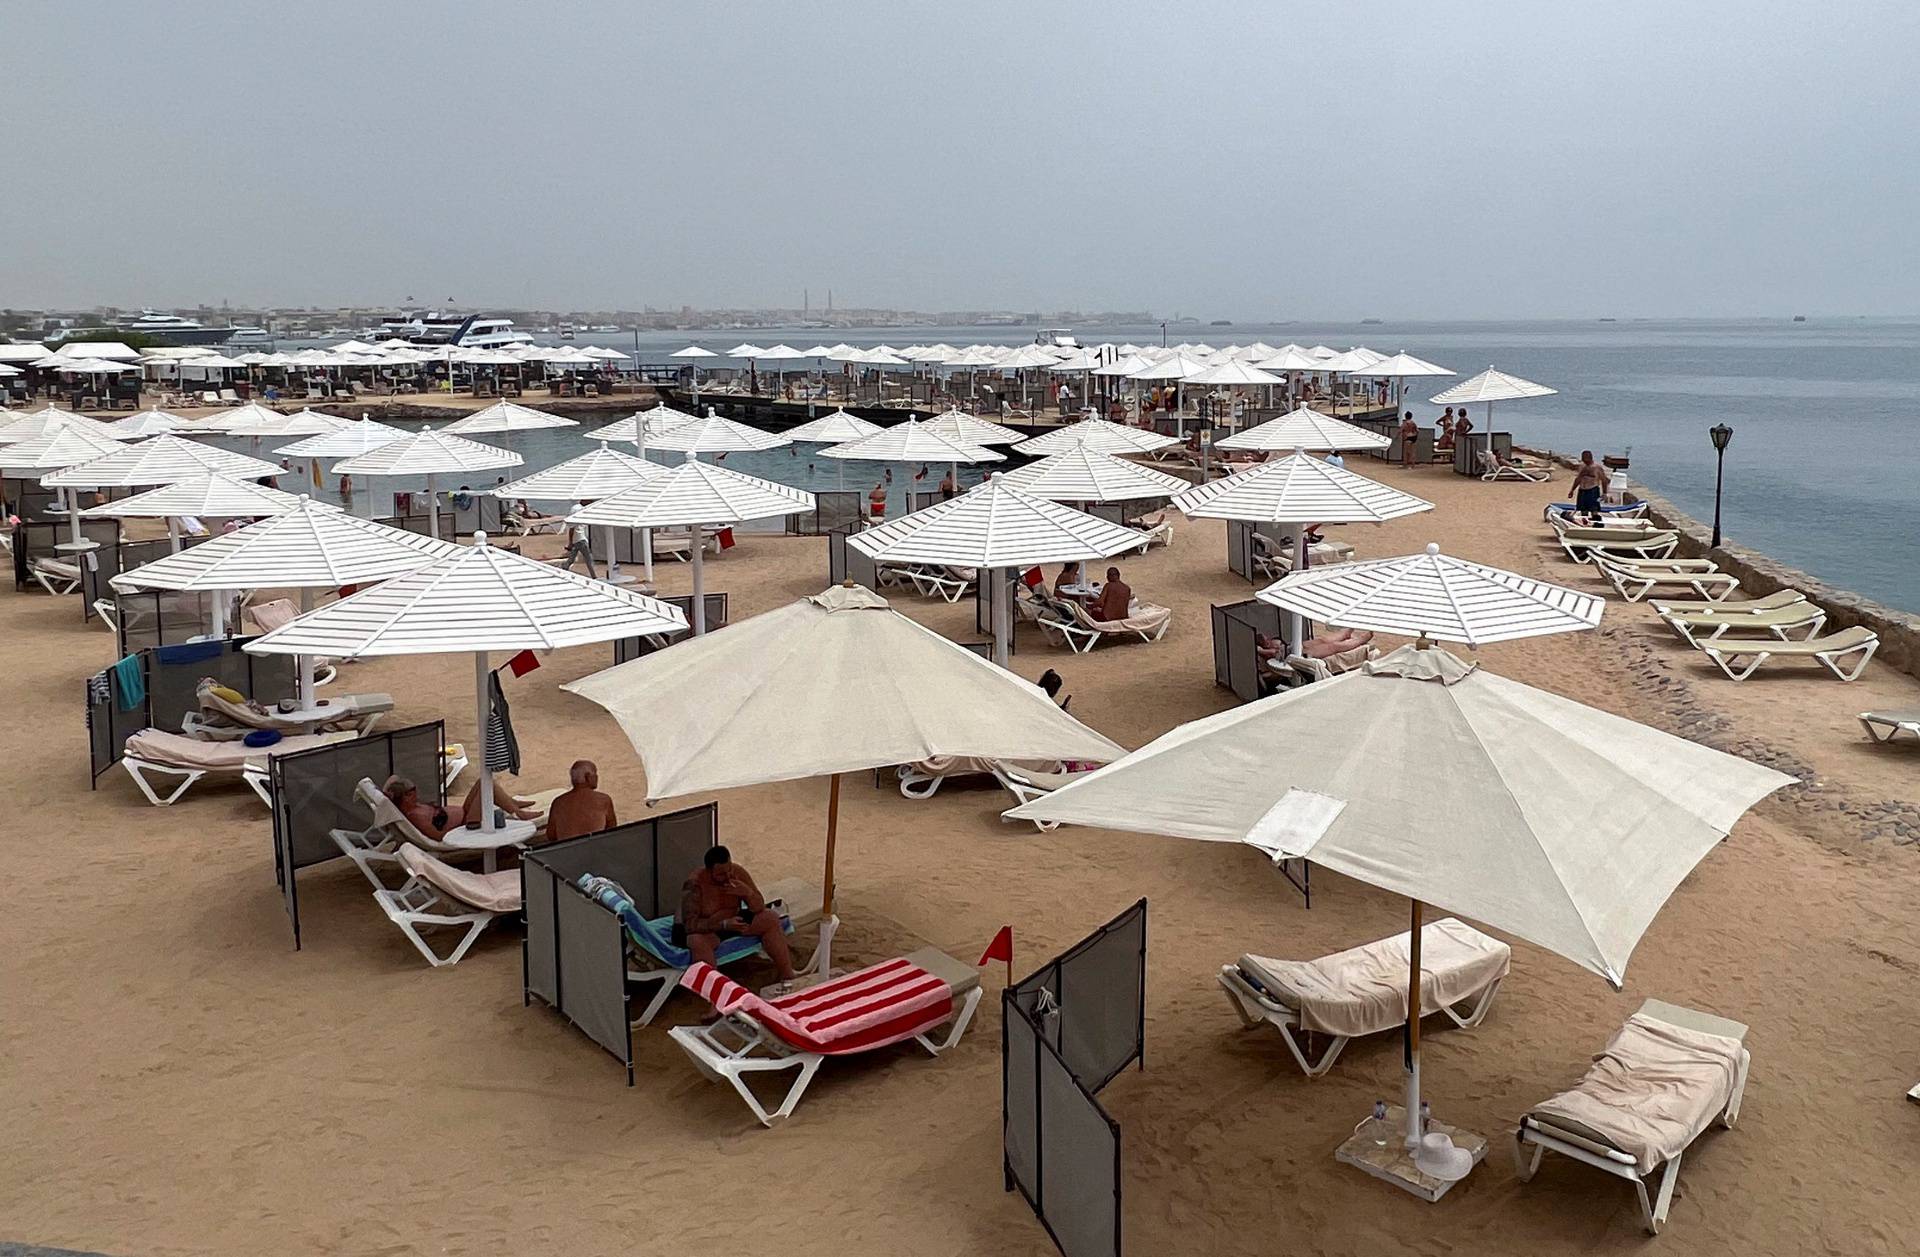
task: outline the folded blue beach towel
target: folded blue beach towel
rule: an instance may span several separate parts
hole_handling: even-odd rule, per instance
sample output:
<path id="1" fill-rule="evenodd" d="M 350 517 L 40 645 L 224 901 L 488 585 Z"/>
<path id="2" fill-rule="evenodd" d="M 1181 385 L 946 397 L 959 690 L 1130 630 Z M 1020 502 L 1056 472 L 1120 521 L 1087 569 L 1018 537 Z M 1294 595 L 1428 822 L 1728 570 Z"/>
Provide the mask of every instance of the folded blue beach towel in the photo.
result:
<path id="1" fill-rule="evenodd" d="M 691 953 L 685 948 L 672 944 L 673 915 L 649 919 L 640 914 L 631 898 L 616 881 L 590 874 L 583 874 L 576 883 L 579 888 L 618 916 L 629 938 L 667 967 L 684 969 L 692 963 Z M 753 955 L 764 954 L 759 939 L 752 936 L 735 936 L 723 939 L 716 951 L 716 961 L 722 966 Z M 792 933 L 791 918 L 782 915 L 783 932 Z"/>
<path id="2" fill-rule="evenodd" d="M 217 640 L 159 646 L 154 648 L 154 655 L 157 661 L 169 665 L 200 662 L 220 657 L 225 649 L 225 642 Z"/>

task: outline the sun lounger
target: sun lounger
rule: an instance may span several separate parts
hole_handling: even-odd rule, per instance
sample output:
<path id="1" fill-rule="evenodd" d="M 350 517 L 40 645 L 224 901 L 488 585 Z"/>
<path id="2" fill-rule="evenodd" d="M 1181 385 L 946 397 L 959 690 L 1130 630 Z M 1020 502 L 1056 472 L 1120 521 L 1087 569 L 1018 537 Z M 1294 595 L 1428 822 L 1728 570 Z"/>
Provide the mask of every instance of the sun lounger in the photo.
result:
<path id="1" fill-rule="evenodd" d="M 1396 1029 L 1406 1024 L 1410 935 L 1403 933 L 1310 962 L 1288 961 L 1247 954 L 1220 969 L 1219 981 L 1244 1026 L 1273 1025 L 1280 1033 L 1293 1057 L 1309 1078 L 1326 1074 L 1351 1038 Z M 1477 1026 L 1486 1016 L 1510 966 L 1511 948 L 1453 918 L 1426 923 L 1422 931 L 1422 1016 L 1443 1013 L 1463 1030 Z M 1317 1057 L 1308 1057 L 1313 1032 L 1332 1036 L 1327 1048 Z"/>
<path id="2" fill-rule="evenodd" d="M 396 863 L 410 876 L 397 890 L 377 886 L 373 896 L 383 911 L 433 967 L 459 963 L 490 922 L 500 915 L 522 910 L 522 881 L 518 868 L 487 874 L 458 869 L 413 845 L 403 845 L 397 850 Z M 438 954 L 420 934 L 422 928 L 460 928 L 466 931 L 446 956 Z"/>
<path id="3" fill-rule="evenodd" d="M 936 565 L 917 565 L 905 569 L 906 577 L 923 597 L 940 597 L 949 603 L 956 603 L 975 587 L 978 577 L 978 569 Z"/>
<path id="4" fill-rule="evenodd" d="M 1765 634 L 1777 640 L 1788 640 L 1791 636 L 1790 630 L 1803 630 L 1800 636 L 1808 638 L 1818 635 L 1826 619 L 1826 612 L 1814 603 L 1802 602 L 1769 611 L 1754 612 L 1732 611 L 1724 613 L 1716 611 L 1663 615 L 1662 619 L 1691 645 L 1700 646 L 1731 634 L 1735 637 L 1751 634 Z"/>
<path id="5" fill-rule="evenodd" d="M 1594 555 L 1594 565 L 1624 599 L 1636 603 L 1658 590 L 1684 589 L 1692 592 L 1697 598 L 1714 602 L 1723 600 L 1739 587 L 1738 577 L 1716 571 L 1674 571 L 1670 569 L 1649 568 L 1601 555 Z"/>
<path id="6" fill-rule="evenodd" d="M 694 963 L 680 983 L 710 1001 L 723 1018 L 708 1025 L 675 1027 L 668 1033 L 705 1075 L 731 1084 L 764 1126 L 789 1117 L 825 1058 L 857 1055 L 912 1038 L 935 1056 L 956 1044 L 969 1025 L 981 997 L 977 970 L 932 947 L 769 1000 L 761 998 L 706 964 Z M 778 1106 L 769 1111 L 746 1084 L 749 1074 L 788 1069 L 799 1071 Z M 933 1037 L 942 1026 L 949 1027 L 942 1038 Z"/>
<path id="7" fill-rule="evenodd" d="M 1004 761 L 988 761 L 995 777 L 1017 800 L 1016 806 L 1044 796 L 1073 782 L 1083 779 L 1100 767 L 1069 769 L 1058 766 L 1050 770 L 1044 771 L 1025 765 Z M 1059 821 L 1032 821 L 1041 832 L 1048 832 L 1058 827 Z"/>
<path id="8" fill-rule="evenodd" d="M 1061 633 L 1069 648 L 1079 653 L 1088 653 L 1102 637 L 1124 637 L 1131 634 L 1146 642 L 1156 642 L 1162 639 L 1170 626 L 1172 614 L 1171 608 L 1137 602 L 1130 608 L 1127 619 L 1115 621 L 1100 621 L 1082 604 L 1072 603 L 1075 620 L 1073 625 L 1059 625 Z"/>
<path id="9" fill-rule="evenodd" d="M 1645 502 L 1602 504 L 1598 509 L 1598 513 L 1606 517 L 1621 520 L 1639 519 L 1645 516 L 1649 505 Z M 1588 514 L 1572 502 L 1548 503 L 1543 510 L 1543 519 L 1549 522 L 1576 514 Z"/>
<path id="10" fill-rule="evenodd" d="M 564 518 L 557 516 L 546 517 L 536 520 L 529 520 L 515 512 L 503 511 L 501 516 L 503 527 L 513 531 L 516 536 L 523 537 L 538 534 L 563 532 L 566 527 Z"/>
<path id="11" fill-rule="evenodd" d="M 1141 553 L 1145 553 L 1153 547 L 1157 545 L 1170 547 L 1174 533 L 1172 521 L 1164 517 L 1150 525 L 1145 520 L 1131 521 L 1126 525 L 1135 528 L 1142 532 L 1144 538 L 1139 548 Z"/>
<path id="12" fill-rule="evenodd" d="M 1861 712 L 1858 718 L 1871 739 L 1877 742 L 1891 742 L 1903 731 L 1920 738 L 1920 708 L 1881 712 Z"/>
<path id="13" fill-rule="evenodd" d="M 691 533 L 687 531 L 673 532 L 654 531 L 651 538 L 652 551 L 655 558 L 672 557 L 682 562 L 691 562 L 692 540 Z M 707 552 L 716 555 L 721 553 L 722 545 L 717 533 L 707 532 L 704 541 Z"/>
<path id="14" fill-rule="evenodd" d="M 1704 612 L 1711 612 L 1729 615 L 1770 611 L 1805 603 L 1809 601 L 1798 590 L 1784 589 L 1759 598 L 1737 601 L 1732 600 L 1720 601 L 1678 600 L 1655 599 L 1649 603 L 1660 616 L 1694 614 Z"/>
<path id="15" fill-rule="evenodd" d="M 1731 1129 L 1737 1120 L 1750 1065 L 1745 1024 L 1649 999 L 1611 1040 L 1576 1087 L 1541 1104 L 1521 1119 L 1515 1134 L 1516 1166 L 1522 1182 L 1533 1178 L 1544 1151 L 1552 1150 L 1630 1181 L 1635 1187 L 1644 1226 L 1655 1235 L 1666 1220 L 1683 1153 L 1715 1121 Z M 1658 1175 L 1656 1192 L 1650 1196 L 1647 1186 Z"/>
<path id="16" fill-rule="evenodd" d="M 1476 451 L 1477 463 L 1481 470 L 1480 479 L 1490 482 L 1502 479 L 1512 479 L 1532 483 L 1546 483 L 1553 477 L 1550 468 L 1545 465 L 1512 457 L 1502 458 L 1486 450 Z"/>
<path id="17" fill-rule="evenodd" d="M 1852 681 L 1860 675 L 1878 648 L 1878 635 L 1861 626 L 1853 626 L 1832 634 L 1800 640 L 1738 640 L 1727 638 L 1699 643 L 1699 647 L 1733 680 L 1745 680 L 1770 659 L 1776 657 L 1812 658 L 1843 681 Z"/>
<path id="18" fill-rule="evenodd" d="M 400 851 L 410 845 L 444 860 L 489 859 L 497 853 L 497 849 L 431 838 L 422 833 L 370 778 L 363 778 L 355 785 L 355 797 L 370 810 L 371 824 L 364 830 L 330 829 L 329 836 L 377 890 L 387 887 L 378 870 L 396 865 Z M 534 835 L 545 825 L 545 809 L 561 791 L 538 792 L 529 797 L 541 814 L 535 824 Z"/>
<path id="19" fill-rule="evenodd" d="M 51 595 L 59 596 L 76 592 L 82 580 L 82 569 L 78 563 L 46 556 L 37 556 L 31 559 L 29 571 L 34 580 Z"/>
<path id="20" fill-rule="evenodd" d="M 261 712 L 243 702 L 239 704 L 217 693 L 218 685 L 204 682 L 195 690 L 200 711 L 186 714 L 182 727 L 186 734 L 211 740 L 236 740 L 257 729 L 271 729 L 288 735 L 350 728 L 360 735 L 371 731 L 383 714 L 392 710 L 395 702 L 389 694 L 344 695 L 318 701 L 315 708 L 290 713 L 271 709 Z"/>
<path id="21" fill-rule="evenodd" d="M 577 882 L 581 890 L 619 917 L 625 934 L 628 965 L 625 978 L 629 984 L 658 982 L 658 989 L 631 1024 L 648 1026 L 678 987 L 685 972 L 694 961 L 689 949 L 673 941 L 674 915 L 650 919 L 642 916 L 623 887 L 610 879 L 584 873 Z M 824 897 L 820 887 L 803 879 L 791 878 L 770 883 L 762 892 L 768 904 L 782 919 L 783 932 L 790 935 L 822 921 Z M 725 966 L 766 953 L 756 936 L 731 936 L 722 939 L 715 952 L 718 965 Z M 796 971 L 800 974 L 814 973 L 817 959 Z"/>
<path id="22" fill-rule="evenodd" d="M 1622 528 L 1579 528 L 1557 529 L 1556 539 L 1568 556 L 1576 562 L 1587 562 L 1596 554 L 1617 558 L 1663 559 L 1672 554 L 1679 544 L 1679 534 L 1671 530 L 1645 530 Z"/>
<path id="23" fill-rule="evenodd" d="M 1283 663 L 1308 681 L 1326 680 L 1346 672 L 1356 670 L 1366 663 L 1379 657 L 1379 651 L 1368 644 L 1332 656 L 1317 658 L 1296 654 L 1287 655 Z"/>
<path id="24" fill-rule="evenodd" d="M 932 797 L 948 779 L 972 776 L 993 776 L 996 772 L 996 761 L 990 758 L 963 756 L 944 756 L 900 766 L 897 773 L 901 795 L 910 799 L 924 799 Z M 1058 760 L 1044 763 L 1032 762 L 1025 766 L 1037 772 L 1057 771 L 1060 767 Z"/>
<path id="25" fill-rule="evenodd" d="M 197 781 L 209 775 L 242 778 L 269 807 L 271 802 L 263 773 L 247 771 L 250 765 L 263 765 L 267 759 L 357 737 L 352 731 L 289 736 L 268 747 L 249 747 L 238 741 L 214 742 L 156 729 L 145 729 L 127 737 L 121 764 L 154 806 L 169 806 Z M 178 776 L 184 779 L 163 798 L 148 779 L 149 774 Z"/>

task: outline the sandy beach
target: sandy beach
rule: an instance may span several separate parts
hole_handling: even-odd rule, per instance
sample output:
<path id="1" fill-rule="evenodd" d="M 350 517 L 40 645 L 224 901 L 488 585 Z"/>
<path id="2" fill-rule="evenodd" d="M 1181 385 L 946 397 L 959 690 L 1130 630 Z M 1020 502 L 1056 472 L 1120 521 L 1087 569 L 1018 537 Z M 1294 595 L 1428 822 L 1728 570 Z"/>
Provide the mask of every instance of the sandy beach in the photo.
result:
<path id="1" fill-rule="evenodd" d="M 658 1026 L 637 1031 L 638 1081 L 547 1008 L 522 1006 L 518 927 L 498 924 L 456 968 L 429 969 L 375 907 L 362 877 L 342 860 L 302 874 L 303 950 L 295 952 L 273 878 L 267 813 L 243 785 L 200 785 L 174 808 L 151 808 L 118 769 L 87 790 L 82 679 L 114 661 L 110 635 L 81 621 L 76 599 L 0 592 L 0 753 L 9 765 L 9 866 L 0 921 L 0 1103 L 18 1124 L 0 1149 L 0 1239 L 119 1254 L 677 1252 L 744 1246 L 791 1254 L 1044 1254 L 1056 1251 L 1021 1197 L 1001 1190 L 998 966 L 969 1037 L 936 1061 L 910 1045 L 828 1065 L 786 1125 L 762 1130 L 730 1091 L 699 1076 Z M 948 787 L 924 802 L 850 778 L 841 818 L 839 959 L 869 961 L 930 942 L 972 961 L 1001 924 L 1014 924 L 1021 974 L 1144 895 L 1151 905 L 1145 1068 L 1122 1074 L 1101 1097 L 1124 1131 L 1125 1243 L 1134 1254 L 1288 1249 L 1327 1254 L 1648 1252 L 1629 1186 L 1586 1167 L 1552 1158 L 1529 1185 L 1514 1178 L 1507 1137 L 1526 1106 L 1570 1085 L 1624 1017 L 1652 996 L 1748 1022 L 1754 1067 L 1739 1127 L 1706 1135 L 1687 1155 L 1663 1246 L 1691 1254 L 1910 1252 L 1920 1220 L 1912 1173 L 1920 1111 L 1901 1098 L 1920 1076 L 1919 747 L 1871 745 L 1854 718 L 1863 709 L 1920 707 L 1920 682 L 1875 662 L 1854 685 L 1794 664 L 1733 684 L 1640 607 L 1611 598 L 1600 631 L 1484 648 L 1484 667 L 1790 772 L 1805 781 L 1760 804 L 1678 890 L 1637 949 L 1622 994 L 1558 956 L 1516 941 L 1512 975 L 1483 1026 L 1426 1037 L 1426 1085 L 1436 1116 L 1490 1137 L 1489 1159 L 1439 1205 L 1427 1205 L 1334 1162 L 1331 1153 L 1375 1099 L 1398 1094 L 1400 1039 L 1388 1034 L 1354 1043 L 1324 1079 L 1304 1079 L 1270 1031 L 1242 1031 L 1213 979 L 1243 950 L 1307 958 L 1405 929 L 1402 900 L 1324 872 L 1310 911 L 1257 853 L 1235 846 L 1000 821 L 1004 791 Z M 1252 596 L 1226 569 L 1221 524 L 1178 520 L 1174 545 L 1121 565 L 1139 596 L 1176 609 L 1167 639 L 1073 655 L 1023 635 L 1015 669 L 1064 673 L 1076 716 L 1129 748 L 1234 701 L 1213 683 L 1207 606 Z M 1566 487 L 1491 483 L 1354 459 L 1354 470 L 1430 498 L 1438 510 L 1386 525 L 1331 530 L 1368 558 L 1408 553 L 1433 540 L 1452 554 L 1611 595 L 1548 540 L 1539 507 Z M 564 649 L 508 688 L 530 791 L 563 783 L 569 761 L 591 756 L 626 819 L 643 811 L 644 773 L 610 716 L 557 687 L 611 663 L 610 647 Z M 820 874 L 824 781 L 726 791 L 719 799 L 722 836 L 759 879 Z M 444 716 L 451 739 L 473 742 L 470 659 L 464 655 L 350 664 L 336 688 L 394 694 L 393 726 Z M 707 570 L 740 619 L 817 591 L 826 581 L 826 541 L 751 535 Z M 906 597 L 895 605 L 950 637 L 973 640 L 972 607 Z M 705 1010 L 681 994 L 661 1022 L 691 1023 Z M 661 591 L 688 592 L 688 568 L 667 563 Z"/>

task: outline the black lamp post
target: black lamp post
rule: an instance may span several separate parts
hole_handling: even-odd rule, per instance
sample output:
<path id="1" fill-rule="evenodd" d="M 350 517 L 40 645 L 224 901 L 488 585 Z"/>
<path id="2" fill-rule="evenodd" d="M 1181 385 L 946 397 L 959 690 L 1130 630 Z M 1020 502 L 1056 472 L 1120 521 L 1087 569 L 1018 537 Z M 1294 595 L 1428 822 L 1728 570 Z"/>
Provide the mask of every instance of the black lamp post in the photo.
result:
<path id="1" fill-rule="evenodd" d="M 1717 455 L 1715 501 L 1711 548 L 1718 548 L 1721 544 L 1721 508 L 1724 471 L 1724 455 L 1733 434 L 1731 426 L 1721 422 L 1709 430 L 1709 436 Z"/>

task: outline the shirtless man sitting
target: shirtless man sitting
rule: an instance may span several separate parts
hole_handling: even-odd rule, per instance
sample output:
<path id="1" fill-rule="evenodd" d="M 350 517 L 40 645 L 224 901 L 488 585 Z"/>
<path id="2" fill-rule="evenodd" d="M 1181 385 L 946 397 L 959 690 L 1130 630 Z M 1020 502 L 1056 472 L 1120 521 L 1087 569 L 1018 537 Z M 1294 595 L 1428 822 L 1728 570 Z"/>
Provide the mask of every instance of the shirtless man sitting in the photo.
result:
<path id="1" fill-rule="evenodd" d="M 1097 599 L 1089 609 L 1094 619 L 1103 622 L 1127 620 L 1133 597 L 1130 587 L 1123 582 L 1118 567 L 1111 567 L 1107 570 L 1105 582 Z"/>
<path id="2" fill-rule="evenodd" d="M 611 797 L 598 790 L 597 766 L 592 761 L 578 760 L 570 768 L 571 788 L 555 798 L 549 808 L 546 835 L 549 842 L 591 834 L 614 827 L 618 823 Z"/>
<path id="3" fill-rule="evenodd" d="M 779 916 L 770 909 L 745 868 L 732 862 L 728 847 L 716 845 L 705 852 L 703 867 L 688 877 L 683 885 L 678 922 L 685 932 L 685 945 L 694 959 L 714 965 L 718 947 L 725 936 L 756 936 L 782 982 L 795 977 L 788 942 Z"/>

